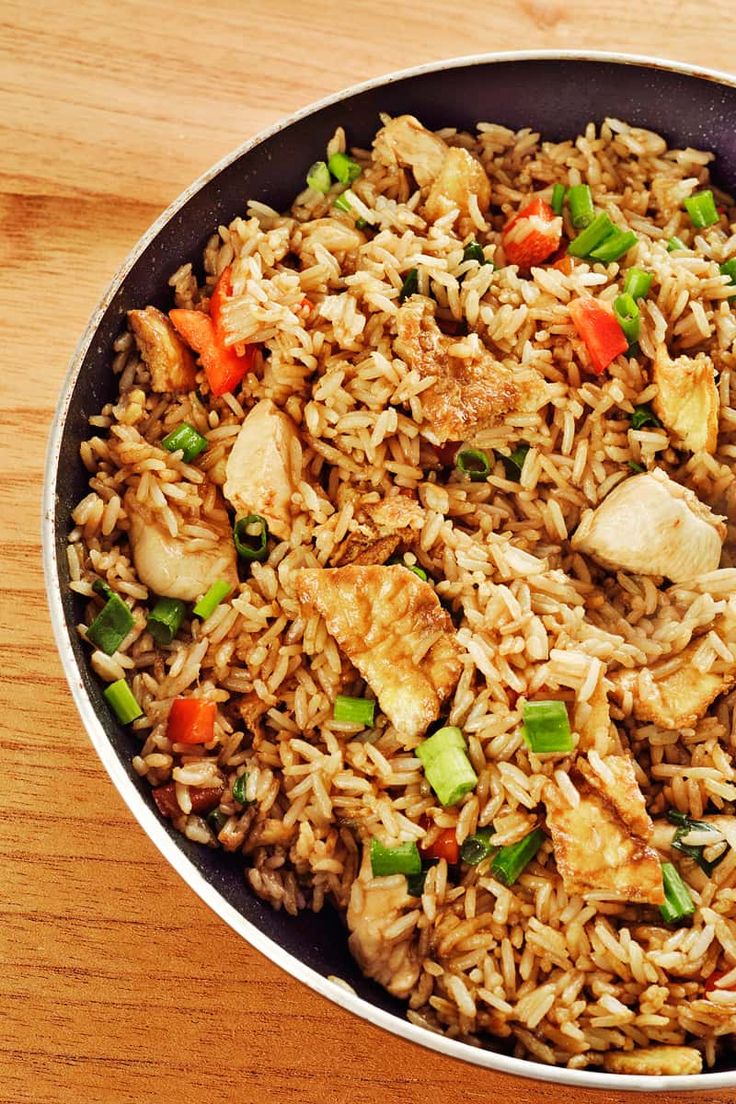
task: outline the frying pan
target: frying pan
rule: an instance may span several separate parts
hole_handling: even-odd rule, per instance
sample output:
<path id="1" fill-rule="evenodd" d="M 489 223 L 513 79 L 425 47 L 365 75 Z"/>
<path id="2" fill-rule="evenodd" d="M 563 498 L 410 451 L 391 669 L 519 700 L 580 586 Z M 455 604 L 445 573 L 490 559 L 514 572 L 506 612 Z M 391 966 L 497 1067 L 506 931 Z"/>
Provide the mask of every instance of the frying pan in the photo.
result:
<path id="1" fill-rule="evenodd" d="M 171 305 L 167 277 L 188 259 L 198 266 L 206 241 L 216 227 L 242 214 L 247 197 L 284 210 L 303 187 L 305 170 L 321 153 L 338 124 L 345 128 L 350 144 L 367 146 L 377 128 L 379 112 L 416 114 L 431 129 L 449 126 L 472 129 L 478 121 L 495 121 L 513 128 L 529 126 L 556 141 L 580 133 L 589 121 L 611 116 L 663 133 L 670 145 L 699 147 L 717 152 L 715 179 L 724 187 L 736 188 L 736 80 L 728 75 L 652 59 L 610 54 L 532 52 L 468 57 L 434 63 L 367 82 L 308 107 L 245 143 L 187 189 L 150 228 L 119 270 L 94 314 L 73 357 L 59 401 L 49 445 L 44 490 L 43 555 L 51 618 L 66 675 L 87 731 L 110 776 L 140 825 L 179 874 L 222 919 L 280 967 L 336 1003 L 400 1036 L 477 1065 L 569 1085 L 657 1091 L 736 1087 L 736 1068 L 724 1068 L 696 1076 L 644 1077 L 555 1068 L 512 1056 L 500 1041 L 489 1040 L 486 1050 L 433 1034 L 406 1021 L 404 1006 L 361 973 L 348 951 L 344 929 L 336 912 L 302 913 L 297 919 L 276 911 L 246 890 L 239 858 L 190 843 L 154 812 L 149 787 L 129 766 L 138 746 L 136 737 L 116 723 L 102 696 L 102 686 L 91 673 L 74 626 L 80 619 L 79 600 L 68 588 L 65 546 L 71 509 L 87 491 L 87 474 L 79 460 L 79 443 L 89 435 L 88 418 L 114 397 L 111 348 L 129 309 L 152 303 L 165 310 Z"/>

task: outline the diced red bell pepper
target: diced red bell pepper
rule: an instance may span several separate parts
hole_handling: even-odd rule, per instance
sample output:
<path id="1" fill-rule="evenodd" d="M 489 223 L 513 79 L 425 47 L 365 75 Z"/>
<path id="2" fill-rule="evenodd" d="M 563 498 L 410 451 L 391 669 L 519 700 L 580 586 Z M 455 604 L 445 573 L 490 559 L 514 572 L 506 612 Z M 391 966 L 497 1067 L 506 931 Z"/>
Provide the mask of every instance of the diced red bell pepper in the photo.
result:
<path id="1" fill-rule="evenodd" d="M 573 299 L 569 305 L 570 314 L 578 334 L 585 344 L 589 354 L 594 372 L 600 375 L 613 361 L 618 356 L 628 349 L 628 341 L 614 314 L 609 308 L 593 298 Z"/>
<path id="2" fill-rule="evenodd" d="M 167 728 L 167 738 L 173 742 L 187 744 L 205 744 L 210 742 L 214 735 L 214 724 L 217 710 L 216 703 L 192 697 L 188 698 L 181 697 L 174 700 L 169 713 Z"/>
<path id="3" fill-rule="evenodd" d="M 717 970 L 711 973 L 705 981 L 704 988 L 704 992 L 707 994 L 714 991 L 717 986 L 717 982 L 727 975 L 731 970 L 727 970 Z"/>
<path id="4" fill-rule="evenodd" d="M 556 252 L 560 244 L 562 223 L 549 204 L 539 197 L 535 197 L 518 212 L 505 226 L 502 237 L 504 250 L 508 262 L 523 268 L 539 265 Z"/>
<path id="5" fill-rule="evenodd" d="M 152 795 L 161 814 L 169 819 L 177 818 L 183 814 L 176 797 L 176 785 L 173 781 L 164 785 L 153 788 Z M 193 813 L 200 815 L 208 812 L 219 804 L 225 786 L 204 788 L 190 787 L 189 794 Z"/>
<path id="6" fill-rule="evenodd" d="M 425 858 L 439 859 L 444 858 L 450 864 L 458 864 L 460 856 L 460 850 L 454 827 L 442 831 L 427 848 L 420 847 L 420 851 Z"/>

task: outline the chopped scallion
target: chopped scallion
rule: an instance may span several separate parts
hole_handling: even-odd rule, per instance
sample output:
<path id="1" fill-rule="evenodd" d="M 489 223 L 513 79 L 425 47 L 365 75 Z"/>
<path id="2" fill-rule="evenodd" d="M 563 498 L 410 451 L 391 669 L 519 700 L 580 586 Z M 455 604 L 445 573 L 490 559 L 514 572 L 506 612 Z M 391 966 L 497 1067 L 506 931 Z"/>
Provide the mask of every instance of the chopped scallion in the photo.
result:
<path id="1" fill-rule="evenodd" d="M 570 187 L 567 194 L 568 207 L 573 226 L 577 229 L 585 228 L 593 222 L 595 214 L 591 190 L 587 184 L 578 184 Z"/>
<path id="2" fill-rule="evenodd" d="M 115 713 L 119 721 L 123 724 L 127 724 L 141 716 L 143 712 L 124 678 L 110 684 L 102 694 Z"/>
<path id="3" fill-rule="evenodd" d="M 666 922 L 673 923 L 693 914 L 695 910 L 695 905 L 688 889 L 674 865 L 668 862 L 661 863 L 665 897 L 665 902 L 660 907 L 661 914 Z"/>
<path id="4" fill-rule="evenodd" d="M 706 190 L 684 199 L 684 205 L 693 224 L 696 228 L 706 228 L 718 222 L 719 216 L 711 190 Z"/>
<path id="5" fill-rule="evenodd" d="M 672 236 L 667 243 L 667 251 L 672 252 L 680 250 L 684 250 L 688 248 L 678 236 Z"/>
<path id="6" fill-rule="evenodd" d="M 635 301 L 646 296 L 649 292 L 654 278 L 652 273 L 648 273 L 641 269 L 632 266 L 626 273 L 623 288 L 624 294 L 629 294 Z"/>
<path id="7" fill-rule="evenodd" d="M 568 254 L 581 258 L 586 257 L 608 237 L 616 232 L 615 228 L 609 217 L 605 212 L 601 212 L 594 219 L 568 246 Z"/>
<path id="8" fill-rule="evenodd" d="M 640 333 L 640 310 L 634 298 L 630 293 L 625 292 L 614 300 L 614 312 L 617 320 L 630 346 L 638 340 Z"/>
<path id="9" fill-rule="evenodd" d="M 171 643 L 180 629 L 186 610 L 185 602 L 176 599 L 164 597 L 158 600 L 148 617 L 147 628 L 158 644 L 167 645 Z"/>
<path id="10" fill-rule="evenodd" d="M 647 468 L 641 463 L 632 459 L 627 462 L 631 471 L 635 473 L 643 473 L 647 471 Z"/>
<path id="11" fill-rule="evenodd" d="M 421 897 L 424 892 L 427 875 L 433 863 L 428 863 L 422 862 L 421 870 L 416 874 L 411 874 L 407 875 L 407 890 L 408 894 L 414 897 Z"/>
<path id="12" fill-rule="evenodd" d="M 481 266 L 493 263 L 486 259 L 481 245 L 477 241 L 473 240 L 464 247 L 462 260 L 465 262 L 472 260 L 477 261 Z"/>
<path id="13" fill-rule="evenodd" d="M 268 527 L 266 519 L 260 515 L 251 514 L 240 518 L 236 521 L 233 532 L 235 546 L 239 556 L 246 561 L 264 561 L 268 556 Z"/>
<path id="14" fill-rule="evenodd" d="M 459 451 L 456 457 L 455 464 L 458 471 L 467 476 L 474 482 L 479 482 L 486 479 L 491 470 L 491 466 L 487 454 L 480 449 L 470 448 Z"/>
<path id="15" fill-rule="evenodd" d="M 556 183 L 553 187 L 550 204 L 555 215 L 561 215 L 562 213 L 566 190 L 564 185 L 560 183 Z"/>
<path id="16" fill-rule="evenodd" d="M 423 568 L 418 565 L 404 565 L 421 580 L 425 582 L 429 581 L 427 573 Z"/>
<path id="17" fill-rule="evenodd" d="M 415 841 L 406 842 L 394 847 L 387 847 L 374 837 L 371 841 L 371 848 L 370 853 L 372 873 L 374 877 L 390 876 L 395 874 L 418 875 L 422 872 L 421 858 Z"/>
<path id="18" fill-rule="evenodd" d="M 92 588 L 95 592 L 106 600 L 112 598 L 116 593 L 103 579 L 97 578 L 92 584 Z"/>
<path id="19" fill-rule="evenodd" d="M 494 833 L 494 829 L 490 827 L 477 829 L 475 834 L 468 836 L 462 844 L 460 853 L 462 861 L 469 865 L 475 866 L 496 852 L 497 848 L 490 843 L 490 838 Z"/>
<path id="20" fill-rule="evenodd" d="M 134 623 L 134 618 L 128 606 L 117 594 L 113 593 L 108 599 L 105 605 L 87 630 L 87 639 L 97 648 L 108 655 L 112 655 L 118 648 L 133 627 Z"/>
<path id="21" fill-rule="evenodd" d="M 376 701 L 366 698 L 358 698 L 345 695 L 338 695 L 335 700 L 333 712 L 333 719 L 338 722 L 360 725 L 367 727 L 373 727 Z"/>
<path id="22" fill-rule="evenodd" d="M 232 795 L 234 800 L 242 806 L 247 806 L 255 803 L 246 797 L 246 790 L 249 774 L 246 772 L 237 777 L 232 786 Z"/>
<path id="23" fill-rule="evenodd" d="M 203 619 L 207 619 L 214 611 L 217 607 L 231 592 L 233 588 L 229 583 L 224 580 L 217 580 L 199 600 L 193 608 L 194 615 Z"/>
<path id="24" fill-rule="evenodd" d="M 418 287 L 418 268 L 412 268 L 407 273 L 402 284 L 399 295 L 399 301 L 402 303 L 411 296 L 417 293 Z"/>
<path id="25" fill-rule="evenodd" d="M 227 814 L 218 808 L 216 808 L 207 815 L 206 820 L 209 826 L 215 835 L 218 836 L 222 829 L 229 819 Z"/>
<path id="26" fill-rule="evenodd" d="M 496 450 L 496 455 L 502 462 L 504 466 L 507 478 L 512 481 L 519 482 L 523 469 L 526 458 L 530 448 L 529 444 L 521 440 L 508 456 Z"/>
<path id="27" fill-rule="evenodd" d="M 336 152 L 330 156 L 327 165 L 329 171 L 336 180 L 344 184 L 350 184 L 360 176 L 362 171 L 360 164 L 343 152 Z"/>
<path id="28" fill-rule="evenodd" d="M 640 404 L 635 406 L 631 419 L 631 425 L 632 429 L 637 430 L 649 425 L 658 427 L 662 424 L 652 410 L 649 404 Z"/>
<path id="29" fill-rule="evenodd" d="M 307 185 L 314 191 L 325 194 L 329 191 L 332 183 L 329 170 L 326 162 L 321 160 L 314 163 L 308 171 L 306 178 Z"/>
<path id="30" fill-rule="evenodd" d="M 590 257 L 606 264 L 616 261 L 631 249 L 638 241 L 637 235 L 632 231 L 617 230 L 590 252 Z"/>
<path id="31" fill-rule="evenodd" d="M 706 875 L 710 877 L 713 871 L 725 857 L 729 848 L 725 844 L 721 853 L 711 860 L 705 858 L 705 845 L 695 845 L 684 842 L 685 838 L 693 831 L 703 831 L 715 833 L 716 829 L 706 822 L 693 819 L 677 810 L 669 810 L 667 815 L 670 822 L 678 825 L 672 841 L 672 848 L 681 852 L 696 862 Z"/>
<path id="32" fill-rule="evenodd" d="M 206 449 L 208 444 L 207 439 L 198 432 L 191 424 L 183 422 L 172 431 L 161 441 L 164 448 L 171 452 L 183 450 L 183 459 L 186 463 L 190 463 Z"/>
<path id="33" fill-rule="evenodd" d="M 492 861 L 491 870 L 494 876 L 505 885 L 509 887 L 515 883 L 528 864 L 533 860 L 544 841 L 545 836 L 541 828 L 536 828 L 528 835 L 516 843 L 501 848 Z"/>
<path id="34" fill-rule="evenodd" d="M 454 805 L 475 787 L 478 780 L 466 752 L 466 744 L 460 728 L 449 726 L 439 730 L 421 744 L 415 751 L 423 765 L 426 778 L 443 806 Z"/>
<path id="35" fill-rule="evenodd" d="M 349 214 L 353 214 L 353 209 L 351 203 L 351 199 L 353 195 L 352 191 L 349 188 L 335 198 L 334 203 L 334 207 Z"/>
<path id="36" fill-rule="evenodd" d="M 732 285 L 736 285 L 736 259 L 732 259 L 719 266 L 721 274 L 729 277 L 730 283 Z M 736 295 L 736 293 L 728 297 L 732 300 Z"/>
<path id="37" fill-rule="evenodd" d="M 523 711 L 524 721 L 522 733 L 526 743 L 535 754 L 568 753 L 573 750 L 573 739 L 566 706 L 563 701 L 549 700 L 525 702 Z"/>

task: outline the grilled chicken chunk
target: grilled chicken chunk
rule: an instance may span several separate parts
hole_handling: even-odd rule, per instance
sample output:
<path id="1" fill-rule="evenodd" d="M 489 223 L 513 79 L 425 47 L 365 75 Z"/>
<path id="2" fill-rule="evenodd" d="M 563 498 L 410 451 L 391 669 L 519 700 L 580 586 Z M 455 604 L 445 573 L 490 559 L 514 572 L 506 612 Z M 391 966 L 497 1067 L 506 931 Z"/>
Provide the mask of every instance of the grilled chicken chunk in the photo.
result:
<path id="1" fill-rule="evenodd" d="M 717 569 L 726 532 L 722 518 L 714 513 L 689 489 L 673 481 L 660 469 L 628 478 L 616 487 L 597 508 L 584 513 L 571 542 L 574 549 L 587 553 L 606 567 L 625 570 L 644 575 L 662 575 L 678 583 Z"/>
<path id="2" fill-rule="evenodd" d="M 659 389 L 652 401 L 653 408 L 665 427 L 670 430 L 675 444 L 694 452 L 703 450 L 712 453 L 716 451 L 718 435 L 719 398 L 715 380 L 713 363 L 709 357 L 702 354 L 693 358 L 684 355 L 672 360 L 665 346 L 658 348 L 653 364 L 652 379 Z"/>
<path id="3" fill-rule="evenodd" d="M 620 697 L 627 691 L 631 692 L 633 699 L 632 711 L 637 720 L 653 722 L 660 727 L 669 730 L 692 727 L 703 717 L 714 700 L 729 689 L 736 681 L 736 659 L 729 664 L 719 658 L 713 670 L 702 671 L 692 662 L 703 643 L 699 637 L 691 641 L 679 655 L 681 666 L 659 678 L 660 669 L 666 672 L 672 663 L 671 657 L 638 670 L 622 670 L 610 675 L 615 694 Z M 717 617 L 710 628 L 727 641 L 736 643 L 736 618 L 727 614 Z"/>
<path id="4" fill-rule="evenodd" d="M 455 339 L 442 334 L 435 321 L 433 304 L 426 297 L 412 296 L 400 309 L 397 316 L 397 336 L 393 347 L 410 369 L 417 371 L 422 378 L 434 377 L 435 382 L 420 394 L 425 420 L 425 434 L 433 443 L 442 444 L 449 440 L 467 440 L 482 429 L 499 423 L 507 412 L 521 409 L 533 394 L 533 386 L 516 384 L 510 371 L 498 362 L 486 351 L 474 362 L 452 356 L 449 350 Z"/>
<path id="5" fill-rule="evenodd" d="M 636 781 L 631 760 L 623 756 L 609 756 L 604 760 L 592 752 L 588 758 L 580 757 L 570 775 L 579 795 L 579 803 L 573 808 L 562 790 L 555 784 L 548 785 L 544 796 L 557 866 L 568 894 L 602 894 L 630 901 L 660 904 L 664 901 L 661 867 L 657 854 L 649 845 L 653 825 L 646 811 L 644 799 Z"/>
<path id="6" fill-rule="evenodd" d="M 290 417 L 279 409 L 270 399 L 263 399 L 252 408 L 243 422 L 237 438 L 228 458 L 223 493 L 238 515 L 259 514 L 266 518 L 271 532 L 281 539 L 288 539 L 291 531 L 291 496 L 296 491 L 301 475 L 301 448 L 296 427 Z"/>
<path id="7" fill-rule="evenodd" d="M 573 719 L 573 725 L 579 736 L 577 750 L 580 754 L 594 749 L 602 756 L 609 755 L 620 749 L 611 725 L 608 695 L 604 680 L 602 677 L 587 702 L 576 703 Z"/>
<path id="8" fill-rule="evenodd" d="M 401 566 L 351 566 L 323 569 L 302 569 L 296 573 L 296 594 L 301 605 L 316 610 L 325 620 L 328 630 L 377 696 L 381 709 L 402 736 L 413 739 L 438 717 L 442 704 L 450 695 L 460 675 L 460 652 L 449 616 L 442 608 L 431 586 Z"/>
<path id="9" fill-rule="evenodd" d="M 697 1074 L 701 1072 L 703 1064 L 702 1055 L 697 1049 L 691 1047 L 662 1045 L 630 1050 L 605 1053 L 602 1059 L 604 1067 L 607 1071 L 620 1074 L 635 1074 L 647 1076 Z"/>
<path id="10" fill-rule="evenodd" d="M 482 214 L 488 210 L 491 194 L 490 182 L 483 166 L 473 155 L 463 148 L 453 147 L 448 150 L 442 167 L 431 187 L 424 206 L 424 214 L 431 223 L 445 215 L 453 208 L 457 209 L 462 225 L 462 233 L 472 228 L 472 219 L 467 226 L 472 195 L 476 197 L 478 208 Z"/>
<path id="11" fill-rule="evenodd" d="M 408 998 L 419 976 L 420 960 L 415 944 L 413 928 L 402 938 L 386 939 L 386 933 L 402 915 L 408 913 L 415 903 L 409 895 L 405 876 L 400 874 L 373 879 L 367 847 L 359 877 L 352 883 L 346 922 L 351 933 L 348 942 L 351 952 L 365 974 L 376 980 L 397 997 Z"/>
<path id="12" fill-rule="evenodd" d="M 129 538 L 136 570 L 141 581 L 159 596 L 179 599 L 186 602 L 195 601 L 204 594 L 216 580 L 223 579 L 235 587 L 238 582 L 236 555 L 230 524 L 225 510 L 219 511 L 217 518 L 201 519 L 196 520 L 197 535 L 193 538 L 183 534 L 172 536 L 159 512 L 136 499 L 135 490 L 131 489 L 125 495 L 124 506 L 129 522 Z M 211 543 L 207 544 L 201 533 L 202 528 L 211 532 Z M 178 517 L 180 529 L 186 525 L 186 519 Z M 170 508 L 176 517 L 175 504 L 171 501 Z"/>
<path id="13" fill-rule="evenodd" d="M 151 390 L 158 393 L 190 391 L 196 389 L 196 367 L 193 355 L 179 337 L 169 319 L 152 305 L 142 310 L 132 310 L 128 312 L 128 320 L 142 358 L 151 373 Z"/>
<path id="14" fill-rule="evenodd" d="M 403 115 L 390 120 L 386 124 L 378 133 L 374 142 L 376 159 L 385 164 L 409 166 L 419 187 L 429 187 L 441 172 L 448 150 L 446 143 L 436 135 L 429 131 L 412 115 Z"/>
<path id="15" fill-rule="evenodd" d="M 397 496 L 364 505 L 358 512 L 354 520 L 354 527 L 345 540 L 337 549 L 332 559 L 333 566 L 383 564 L 396 550 L 400 544 L 405 544 L 416 538 L 424 523 L 424 511 L 417 503 L 402 496 Z"/>

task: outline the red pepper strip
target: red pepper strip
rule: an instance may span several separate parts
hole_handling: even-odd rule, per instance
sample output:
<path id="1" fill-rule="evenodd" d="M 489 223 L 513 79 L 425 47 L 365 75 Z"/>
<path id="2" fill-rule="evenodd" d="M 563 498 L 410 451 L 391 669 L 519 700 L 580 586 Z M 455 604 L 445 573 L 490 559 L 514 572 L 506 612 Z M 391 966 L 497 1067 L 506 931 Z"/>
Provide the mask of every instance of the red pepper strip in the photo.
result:
<path id="1" fill-rule="evenodd" d="M 508 262 L 526 268 L 542 263 L 559 248 L 561 237 L 561 221 L 547 202 L 536 196 L 507 223 L 502 236 L 504 251 Z"/>
<path id="2" fill-rule="evenodd" d="M 154 788 L 152 794 L 161 814 L 169 819 L 174 819 L 184 815 L 177 801 L 174 781 L 170 783 Z M 192 812 L 199 815 L 208 812 L 219 804 L 224 787 L 216 787 L 202 788 L 190 787 L 189 794 L 192 806 Z"/>
<path id="3" fill-rule="evenodd" d="M 442 831 L 427 848 L 420 847 L 422 855 L 426 858 L 439 859 L 443 858 L 450 864 L 458 864 L 460 856 L 460 850 L 454 827 Z"/>
<path id="4" fill-rule="evenodd" d="M 571 317 L 580 338 L 584 341 L 590 356 L 594 372 L 599 375 L 611 364 L 614 359 L 628 348 L 628 340 L 611 310 L 593 298 L 583 298 L 570 301 L 569 308 Z"/>
<path id="5" fill-rule="evenodd" d="M 717 989 L 717 982 L 731 972 L 731 969 L 727 970 L 717 970 L 711 973 L 705 981 L 704 988 L 704 992 L 707 994 Z"/>
<path id="6" fill-rule="evenodd" d="M 181 697 L 174 700 L 169 713 L 167 728 L 167 738 L 173 742 L 187 744 L 205 744 L 210 742 L 214 735 L 214 725 L 217 709 L 216 704 L 197 698 L 185 698 Z"/>

